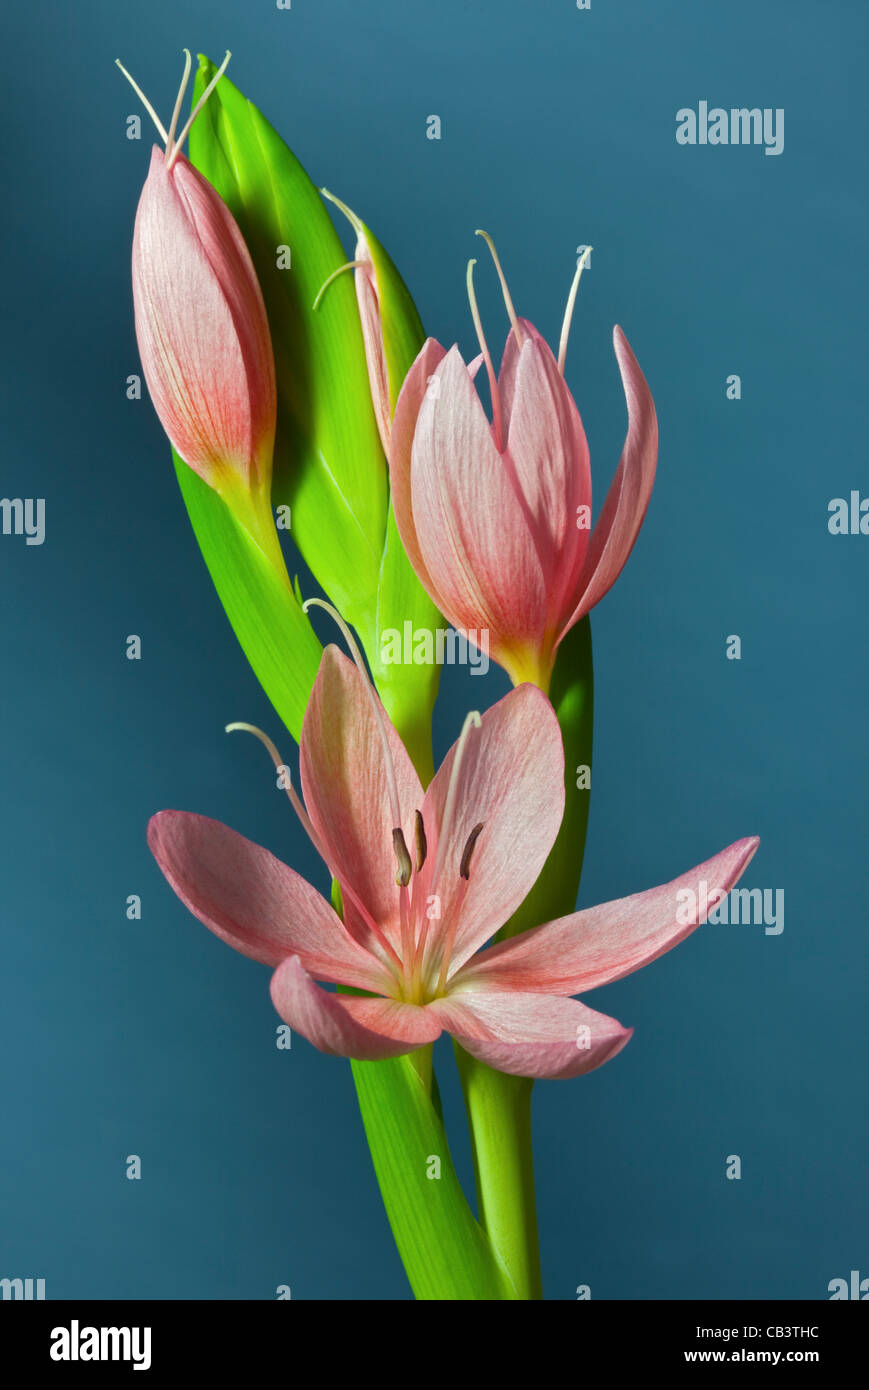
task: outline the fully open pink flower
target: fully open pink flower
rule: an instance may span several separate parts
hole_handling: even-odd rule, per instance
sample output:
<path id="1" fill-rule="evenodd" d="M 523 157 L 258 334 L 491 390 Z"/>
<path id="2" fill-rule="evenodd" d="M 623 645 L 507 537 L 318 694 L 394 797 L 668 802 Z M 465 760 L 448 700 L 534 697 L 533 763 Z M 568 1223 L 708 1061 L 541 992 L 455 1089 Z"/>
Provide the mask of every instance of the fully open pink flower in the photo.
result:
<path id="1" fill-rule="evenodd" d="M 591 482 L 589 452 L 580 416 L 563 375 L 569 325 L 577 284 L 572 287 L 557 359 L 533 324 L 516 316 L 502 275 L 512 325 L 497 378 L 482 331 L 469 271 L 469 293 L 490 385 L 494 416 L 490 424 L 475 386 L 470 372 L 456 345 L 448 351 L 429 338 L 403 384 L 392 427 L 389 460 L 394 511 L 401 537 L 416 574 L 439 609 L 460 631 L 488 631 L 489 651 L 517 683 L 528 678 L 546 689 L 558 645 L 570 629 L 607 593 L 623 568 L 642 525 L 654 481 L 657 453 L 657 421 L 649 388 L 621 328 L 614 329 L 614 347 L 628 406 L 628 431 L 621 459 L 595 528 L 591 531 Z"/>
<path id="2" fill-rule="evenodd" d="M 526 897 L 544 865 L 561 822 L 564 799 L 563 751 L 556 716 L 544 694 L 529 684 L 517 687 L 481 716 L 471 716 L 427 790 L 423 789 L 401 741 L 361 673 L 334 646 L 325 650 L 303 726 L 299 756 L 305 808 L 291 789 L 291 797 L 316 847 L 342 891 L 344 922 L 315 888 L 272 855 L 213 819 L 176 811 L 162 811 L 149 822 L 148 842 L 168 882 L 194 915 L 233 948 L 274 968 L 271 995 L 279 1016 L 323 1051 L 364 1060 L 413 1052 L 448 1030 L 472 1055 L 505 1072 L 532 1077 L 568 1078 L 591 1070 L 615 1055 L 629 1039 L 631 1031 L 570 996 L 621 977 L 654 959 L 689 934 L 699 919 L 686 922 L 678 891 L 693 887 L 702 906 L 701 880 L 727 893 L 749 861 L 758 841 L 743 839 L 669 885 L 559 919 L 490 949 L 481 949 Z M 315 982 L 336 982 L 366 991 L 369 997 L 328 993 Z"/>
<path id="3" fill-rule="evenodd" d="M 180 149 L 193 121 L 223 70 L 221 66 L 177 140 L 174 132 L 190 66 L 189 54 L 170 129 L 166 132 L 140 91 L 166 143 L 165 151 L 154 145 L 149 171 L 138 205 L 133 239 L 132 278 L 137 340 L 148 389 L 164 430 L 182 459 L 228 501 L 242 504 L 246 494 L 255 494 L 268 505 L 276 415 L 275 373 L 270 334 L 263 297 L 252 261 L 234 216 L 209 182 L 187 160 Z"/>

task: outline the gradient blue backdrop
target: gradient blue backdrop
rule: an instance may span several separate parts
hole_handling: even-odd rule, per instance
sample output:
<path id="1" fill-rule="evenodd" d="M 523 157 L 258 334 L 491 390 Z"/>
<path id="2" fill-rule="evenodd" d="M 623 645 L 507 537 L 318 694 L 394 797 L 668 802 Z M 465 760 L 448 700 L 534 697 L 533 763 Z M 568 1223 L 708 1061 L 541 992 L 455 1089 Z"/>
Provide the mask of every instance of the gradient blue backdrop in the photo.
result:
<path id="1" fill-rule="evenodd" d="M 463 272 L 480 224 L 495 234 L 519 309 L 555 336 L 580 242 L 596 247 L 582 290 L 567 371 L 590 435 L 598 504 L 617 461 L 626 419 L 609 334 L 623 324 L 651 382 L 662 427 L 659 474 L 647 523 L 624 576 L 594 615 L 597 692 L 596 759 L 583 903 L 622 895 L 670 878 L 743 834 L 764 837 L 745 884 L 785 890 L 785 932 L 712 925 L 650 968 L 589 998 L 637 1030 L 625 1054 L 587 1079 L 537 1086 L 534 1123 L 546 1297 L 569 1300 L 584 1282 L 596 1298 L 826 1298 L 829 1280 L 868 1265 L 865 986 L 866 538 L 828 534 L 828 500 L 865 487 L 865 5 L 794 0 L 598 0 L 584 13 L 570 0 L 297 0 L 287 13 L 267 1 L 159 0 L 137 9 L 97 0 L 14 7 L 3 15 L 5 199 L 0 230 L 5 297 L 3 495 L 46 498 L 45 545 L 0 536 L 3 678 L 0 1277 L 45 1277 L 48 1296 L 272 1299 L 280 1283 L 301 1299 L 409 1298 L 371 1173 L 348 1067 L 297 1040 L 291 1053 L 277 1052 L 267 971 L 220 946 L 176 901 L 148 856 L 143 829 L 153 810 L 174 805 L 219 817 L 323 880 L 256 747 L 221 733 L 229 718 L 276 725 L 218 605 L 184 513 L 151 403 L 125 400 L 125 375 L 138 370 L 127 268 L 132 222 L 150 141 L 128 142 L 123 121 L 138 105 L 112 64 L 121 55 L 163 113 L 170 111 L 183 47 L 234 55 L 230 75 L 280 129 L 312 175 L 357 207 L 392 249 L 431 333 L 473 350 Z M 699 102 L 785 108 L 785 153 L 676 145 L 675 111 Z M 505 687 L 451 671 L 437 710 L 441 752 L 466 711 Z M 506 329 L 493 276 L 481 260 L 477 283 L 494 338 Z M 449 1049 L 442 1066 L 453 1133 L 462 1134 Z M 142 922 L 125 919 L 127 894 L 142 894 Z M 742 375 L 743 400 L 725 400 L 727 374 Z M 125 660 L 127 634 L 142 635 L 143 660 Z M 742 661 L 725 660 L 727 635 L 742 636 Z M 124 1158 L 141 1155 L 143 1180 L 127 1181 Z M 727 1155 L 742 1156 L 742 1181 L 725 1180 Z M 430 113 L 444 122 L 439 144 L 424 137 Z"/>

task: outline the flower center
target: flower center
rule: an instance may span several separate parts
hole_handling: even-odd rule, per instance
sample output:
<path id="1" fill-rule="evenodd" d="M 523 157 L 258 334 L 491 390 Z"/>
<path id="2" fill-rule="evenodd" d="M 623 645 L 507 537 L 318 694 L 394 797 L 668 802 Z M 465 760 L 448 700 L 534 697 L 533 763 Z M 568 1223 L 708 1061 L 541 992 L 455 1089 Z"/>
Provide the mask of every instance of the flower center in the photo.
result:
<path id="1" fill-rule="evenodd" d="M 421 810 L 414 811 L 412 855 L 404 831 L 396 773 L 391 752 L 385 712 L 367 674 L 359 649 L 348 627 L 336 610 L 323 600 L 311 598 L 302 605 L 306 612 L 311 605 L 325 608 L 340 627 L 354 661 L 363 678 L 382 743 L 386 786 L 399 899 L 400 950 L 396 947 L 348 881 L 340 880 L 342 893 L 360 915 L 378 948 L 377 953 L 394 979 L 389 991 L 396 1000 L 423 1005 L 445 994 L 463 906 L 468 889 L 473 852 L 485 825 L 480 821 L 469 831 L 456 866 L 458 882 L 445 892 L 449 846 L 458 842 L 455 834 L 462 796 L 467 748 L 471 732 L 482 727 L 480 713 L 474 710 L 466 716 L 454 753 L 438 831 L 436 851 L 431 859 L 425 823 Z M 339 878 L 325 848 L 292 784 L 290 773 L 272 740 L 257 727 L 244 723 L 228 724 L 227 731 L 241 730 L 253 734 L 268 750 L 289 799 L 307 835 L 334 878 Z M 442 899 L 447 901 L 446 917 L 442 917 Z"/>

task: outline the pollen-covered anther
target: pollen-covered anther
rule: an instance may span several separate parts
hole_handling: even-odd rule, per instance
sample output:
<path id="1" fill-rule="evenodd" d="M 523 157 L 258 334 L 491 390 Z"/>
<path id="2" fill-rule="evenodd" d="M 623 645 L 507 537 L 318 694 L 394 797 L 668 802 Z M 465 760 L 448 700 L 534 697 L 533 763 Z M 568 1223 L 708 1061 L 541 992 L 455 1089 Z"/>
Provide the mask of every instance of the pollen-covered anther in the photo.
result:
<path id="1" fill-rule="evenodd" d="M 460 865 L 460 877 L 464 880 L 469 880 L 470 874 L 470 864 L 474 848 L 478 838 L 483 829 L 483 823 L 478 823 L 471 832 L 465 845 L 462 855 Z"/>
<path id="2" fill-rule="evenodd" d="M 405 887 L 409 884 L 412 872 L 412 861 L 404 835 L 401 827 L 395 827 L 392 833 L 394 849 L 398 865 L 395 881 L 399 887 Z"/>
<path id="3" fill-rule="evenodd" d="M 421 813 L 418 809 L 415 813 L 415 848 L 416 854 L 415 861 L 415 865 L 417 872 L 421 871 L 425 862 L 427 855 L 427 842 L 423 818 Z"/>

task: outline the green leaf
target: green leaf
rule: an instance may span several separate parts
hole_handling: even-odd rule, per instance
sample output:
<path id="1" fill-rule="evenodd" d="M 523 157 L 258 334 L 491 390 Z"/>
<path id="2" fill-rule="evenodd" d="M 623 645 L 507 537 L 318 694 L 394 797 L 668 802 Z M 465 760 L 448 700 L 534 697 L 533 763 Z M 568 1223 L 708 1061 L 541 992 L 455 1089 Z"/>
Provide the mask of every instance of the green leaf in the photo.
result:
<path id="1" fill-rule="evenodd" d="M 250 251 L 264 295 L 272 335 L 278 386 L 278 414 L 272 504 L 291 506 L 292 534 L 307 565 L 347 620 L 355 626 L 367 647 L 371 641 L 387 514 L 387 472 L 371 401 L 357 306 L 350 276 L 338 276 L 315 313 L 312 305 L 324 282 L 347 258 L 319 192 L 278 133 L 224 75 L 193 127 L 190 139 L 191 160 L 230 206 Z M 201 54 L 193 98 L 195 102 L 216 68 Z M 280 249 L 288 248 L 290 267 L 279 268 Z"/>
<path id="2" fill-rule="evenodd" d="M 262 687 L 291 734 L 298 742 L 304 713 L 319 666 L 322 648 L 286 577 L 264 554 L 219 496 L 173 452 L 177 476 L 194 531 L 221 602 L 238 639 Z"/>

